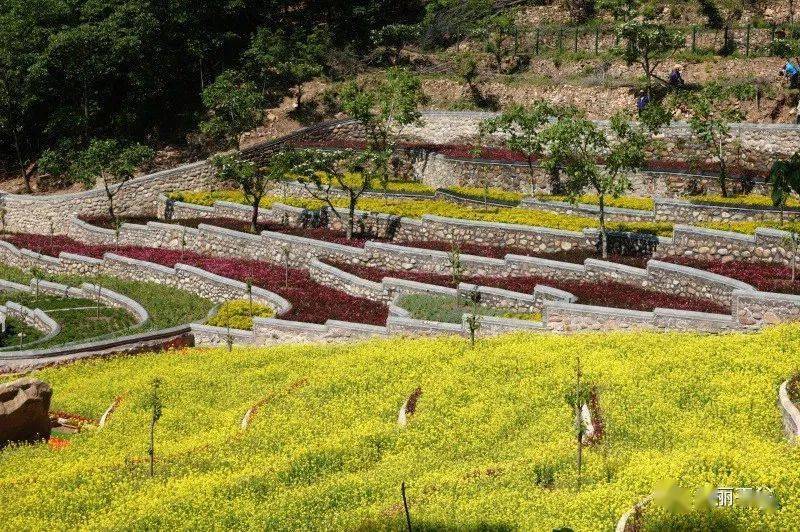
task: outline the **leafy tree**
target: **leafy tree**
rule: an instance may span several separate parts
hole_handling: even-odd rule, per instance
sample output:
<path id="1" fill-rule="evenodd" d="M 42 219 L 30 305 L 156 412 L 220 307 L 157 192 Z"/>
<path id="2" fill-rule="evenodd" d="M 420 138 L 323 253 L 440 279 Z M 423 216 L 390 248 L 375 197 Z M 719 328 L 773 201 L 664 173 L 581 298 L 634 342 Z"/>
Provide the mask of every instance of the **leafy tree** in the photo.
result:
<path id="1" fill-rule="evenodd" d="M 673 56 L 676 51 L 684 45 L 684 36 L 680 33 L 670 29 L 663 24 L 649 20 L 637 18 L 621 23 L 615 31 L 622 45 L 616 52 L 630 65 L 639 64 L 644 72 L 648 96 L 651 96 L 652 80 L 655 76 L 654 72 L 663 62 Z"/>
<path id="2" fill-rule="evenodd" d="M 705 93 L 700 93 L 691 97 L 688 101 L 688 109 L 690 113 L 689 124 L 692 134 L 707 151 L 718 167 L 718 179 L 721 193 L 724 197 L 728 196 L 727 182 L 729 165 L 734 156 L 734 138 L 731 132 L 730 122 L 741 120 L 742 116 L 741 110 L 724 107 L 721 101 Z"/>
<path id="3" fill-rule="evenodd" d="M 404 127 L 420 123 L 421 115 L 419 108 L 424 100 L 420 79 L 405 69 L 394 67 L 387 72 L 386 79 L 375 87 L 360 86 L 354 82 L 346 84 L 339 93 L 340 104 L 345 113 L 360 124 L 365 130 L 369 149 L 377 153 L 393 152 Z M 378 177 L 385 183 L 389 169 L 380 170 Z"/>
<path id="4" fill-rule="evenodd" d="M 327 151 L 312 149 L 287 152 L 285 161 L 291 165 L 291 173 L 297 175 L 299 180 L 310 195 L 326 204 L 345 227 L 347 239 L 351 239 L 354 233 L 355 219 L 355 211 L 359 200 L 363 194 L 371 189 L 374 176 L 385 168 L 389 155 L 387 151 L 381 152 L 369 149 L 364 151 L 348 150 Z M 347 214 L 343 215 L 333 201 L 336 196 L 336 188 L 344 191 L 348 201 Z"/>
<path id="5" fill-rule="evenodd" d="M 236 154 L 222 154 L 214 157 L 211 162 L 217 170 L 217 175 L 220 180 L 226 183 L 235 183 L 242 191 L 248 203 L 252 206 L 251 231 L 255 234 L 258 230 L 258 220 L 260 203 L 263 198 L 272 187 L 286 178 L 289 168 L 284 155 L 280 154 L 273 155 L 265 167 L 259 168 L 252 162 L 242 159 Z"/>
<path id="6" fill-rule="evenodd" d="M 506 73 L 514 71 L 518 64 L 521 32 L 515 21 L 513 13 L 503 12 L 486 19 L 483 25 L 477 30 L 476 35 L 485 41 L 485 51 L 493 56 L 498 71 Z"/>
<path id="7" fill-rule="evenodd" d="M 208 113 L 207 119 L 200 124 L 200 129 L 203 135 L 215 142 L 227 147 L 238 145 L 238 139 L 240 134 L 257 126 L 262 119 L 265 102 L 263 96 L 256 88 L 254 84 L 243 80 L 240 74 L 234 71 L 226 71 L 220 75 L 203 91 L 202 98 Z"/>
<path id="8" fill-rule="evenodd" d="M 263 92 L 272 86 L 286 86 L 294 88 L 296 108 L 301 105 L 303 84 L 322 75 L 331 45 L 330 36 L 325 28 L 320 27 L 309 33 L 288 33 L 282 29 L 274 30 L 270 27 L 260 27 L 244 54 L 245 61 L 258 72 Z"/>
<path id="9" fill-rule="evenodd" d="M 489 0 L 432 0 L 425 5 L 425 12 L 422 24 L 422 43 L 425 48 L 431 48 L 441 46 L 447 46 L 462 40 L 476 31 L 484 18 L 490 15 L 493 10 L 493 3 Z"/>
<path id="10" fill-rule="evenodd" d="M 771 186 L 771 197 L 774 206 L 780 209 L 780 214 L 781 224 L 784 220 L 784 212 L 787 201 L 792 193 L 800 194 L 800 150 L 787 160 L 779 160 L 774 163 L 771 169 L 768 180 Z"/>
<path id="11" fill-rule="evenodd" d="M 543 162 L 546 168 L 560 166 L 568 178 L 565 184 L 568 195 L 573 202 L 588 188 L 599 197 L 599 217 L 602 257 L 606 259 L 608 255 L 605 219 L 605 201 L 607 196 L 618 197 L 630 188 L 628 174 L 644 166 L 649 136 L 642 126 L 633 124 L 625 115 L 618 113 L 610 120 L 610 131 L 603 130 L 593 122 L 580 115 L 561 116 L 545 133 L 550 151 Z"/>
<path id="12" fill-rule="evenodd" d="M 595 0 L 566 0 L 565 4 L 570 14 L 572 20 L 578 23 L 584 23 L 593 18 L 595 14 Z"/>
<path id="13" fill-rule="evenodd" d="M 114 205 L 115 197 L 132 178 L 139 167 L 154 158 L 154 151 L 149 147 L 139 144 L 124 146 L 115 140 L 100 140 L 96 139 L 91 141 L 88 148 L 77 154 L 77 158 L 72 164 L 70 172 L 88 186 L 92 185 L 94 180 L 99 178 L 102 183 L 107 199 L 110 218 L 116 225 L 118 221 Z"/>
<path id="14" fill-rule="evenodd" d="M 548 102 L 543 100 L 538 100 L 528 107 L 514 105 L 504 110 L 499 116 L 483 121 L 480 126 L 481 135 L 490 135 L 498 133 L 503 134 L 505 146 L 509 149 L 520 153 L 525 156 L 529 172 L 531 194 L 535 191 L 535 170 L 534 163 L 545 155 L 546 147 L 545 133 L 552 119 L 556 118 L 561 112 Z M 551 171 L 557 176 L 558 169 L 554 166 Z"/>
<path id="15" fill-rule="evenodd" d="M 465 85 L 473 102 L 478 103 L 482 98 L 480 91 L 476 84 L 479 74 L 477 57 L 471 52 L 464 52 L 459 54 L 456 60 L 456 71 L 459 78 Z"/>
<path id="16" fill-rule="evenodd" d="M 402 57 L 402 52 L 407 44 L 418 39 L 420 34 L 420 27 L 416 24 L 390 24 L 373 31 L 372 38 L 373 43 L 385 51 L 392 65 L 398 65 Z"/>

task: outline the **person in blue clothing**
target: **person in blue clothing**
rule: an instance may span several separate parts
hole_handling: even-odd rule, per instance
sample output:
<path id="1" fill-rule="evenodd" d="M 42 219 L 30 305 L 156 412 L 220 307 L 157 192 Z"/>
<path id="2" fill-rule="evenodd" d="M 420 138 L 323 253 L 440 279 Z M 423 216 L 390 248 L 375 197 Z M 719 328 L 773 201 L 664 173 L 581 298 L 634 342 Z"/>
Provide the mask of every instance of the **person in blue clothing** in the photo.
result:
<path id="1" fill-rule="evenodd" d="M 651 98 L 645 93 L 641 93 L 639 97 L 638 97 L 636 101 L 637 111 L 638 114 L 641 114 L 649 103 Z"/>
<path id="2" fill-rule="evenodd" d="M 787 58 L 785 65 L 782 72 L 789 80 L 789 88 L 798 88 L 798 82 L 800 77 L 800 73 L 797 66 L 793 64 L 791 60 Z"/>

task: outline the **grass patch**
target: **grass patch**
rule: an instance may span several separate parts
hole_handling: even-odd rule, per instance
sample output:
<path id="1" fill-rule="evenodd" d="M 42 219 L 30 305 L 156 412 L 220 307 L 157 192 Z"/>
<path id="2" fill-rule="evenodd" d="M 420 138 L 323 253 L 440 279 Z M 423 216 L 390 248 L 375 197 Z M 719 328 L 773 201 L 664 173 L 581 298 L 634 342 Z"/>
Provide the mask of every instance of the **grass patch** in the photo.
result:
<path id="1" fill-rule="evenodd" d="M 489 188 L 488 190 L 478 187 L 465 187 L 453 186 L 445 189 L 446 191 L 459 196 L 479 201 L 485 200 L 503 203 L 514 206 L 519 204 L 523 197 L 522 193 L 508 191 L 498 188 Z"/>
<path id="2" fill-rule="evenodd" d="M 9 317 L 5 323 L 5 331 L 0 336 L 0 348 L 16 346 L 24 347 L 24 345 L 42 338 L 43 334 L 38 330 L 30 326 L 22 320 Z"/>
<path id="3" fill-rule="evenodd" d="M 178 289 L 153 283 L 124 280 L 108 276 L 89 277 L 58 275 L 44 275 L 43 279 L 61 283 L 72 286 L 79 286 L 83 283 L 88 282 L 127 296 L 140 304 L 148 311 L 150 319 L 140 331 L 164 329 L 200 320 L 206 317 L 213 305 L 210 301 Z M 29 272 L 0 263 L 0 278 L 28 285 L 33 276 Z M 15 295 L 12 299 L 17 300 Z"/>
<path id="4" fill-rule="evenodd" d="M 462 323 L 463 314 L 470 314 L 473 310 L 472 304 L 464 299 L 455 297 L 418 294 L 410 294 L 399 298 L 398 305 L 402 308 L 408 310 L 415 319 L 448 323 Z M 541 315 L 537 313 L 518 313 L 512 312 L 507 309 L 494 308 L 477 305 L 474 310 L 478 314 L 484 316 L 492 316 L 537 321 L 541 319 Z"/>
<path id="5" fill-rule="evenodd" d="M 81 341 L 122 332 L 134 324 L 134 319 L 126 310 L 101 305 L 98 313 L 96 301 L 79 298 L 65 298 L 56 296 L 31 293 L 12 293 L 5 300 L 15 302 L 32 309 L 41 309 L 60 325 L 61 329 L 58 334 L 46 342 L 36 345 L 36 348 L 44 348 Z"/>
<path id="6" fill-rule="evenodd" d="M 654 209 L 654 202 L 653 198 L 632 196 L 621 196 L 617 198 L 606 197 L 605 202 L 606 206 L 611 207 L 651 211 Z M 599 197 L 596 195 L 581 195 L 576 199 L 576 203 L 582 204 L 599 205 Z M 543 195 L 536 195 L 536 198 L 542 201 L 556 201 L 569 202 L 569 197 L 561 195 Z"/>

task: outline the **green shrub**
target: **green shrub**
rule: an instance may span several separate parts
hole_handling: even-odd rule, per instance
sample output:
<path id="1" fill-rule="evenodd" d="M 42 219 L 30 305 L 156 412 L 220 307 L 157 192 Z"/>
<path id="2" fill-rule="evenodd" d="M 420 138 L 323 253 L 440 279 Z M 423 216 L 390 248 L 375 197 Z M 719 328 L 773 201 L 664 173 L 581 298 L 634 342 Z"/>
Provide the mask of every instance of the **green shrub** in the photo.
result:
<path id="1" fill-rule="evenodd" d="M 252 329 L 254 317 L 270 318 L 275 315 L 274 310 L 268 306 L 254 303 L 251 305 L 249 301 L 245 300 L 234 300 L 222 304 L 215 315 L 208 322 L 209 325 L 220 327 L 230 327 L 231 329 L 248 330 Z"/>

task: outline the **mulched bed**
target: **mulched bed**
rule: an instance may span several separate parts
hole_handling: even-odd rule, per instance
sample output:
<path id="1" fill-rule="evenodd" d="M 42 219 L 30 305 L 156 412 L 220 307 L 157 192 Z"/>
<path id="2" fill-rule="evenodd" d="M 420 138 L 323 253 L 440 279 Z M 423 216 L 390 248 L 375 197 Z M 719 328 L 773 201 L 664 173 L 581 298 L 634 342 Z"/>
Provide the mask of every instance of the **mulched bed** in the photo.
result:
<path id="1" fill-rule="evenodd" d="M 463 278 L 463 282 L 472 283 L 477 285 L 501 288 L 522 293 L 531 294 L 538 283 L 570 292 L 577 297 L 578 303 L 633 310 L 650 311 L 658 307 L 694 311 L 727 314 L 731 311 L 728 306 L 702 300 L 670 295 L 638 288 L 624 284 L 612 282 L 593 283 L 581 282 L 556 281 L 543 277 L 528 276 L 524 277 L 495 277 L 476 276 Z M 358 266 L 329 261 L 331 265 L 342 270 L 372 281 L 379 282 L 386 277 L 392 277 L 442 286 L 455 287 L 451 276 L 438 274 L 387 270 L 377 268 Z"/>
<path id="2" fill-rule="evenodd" d="M 253 285 L 275 292 L 290 301 L 294 307 L 289 313 L 282 315 L 282 319 L 321 324 L 330 319 L 379 325 L 384 325 L 389 312 L 385 305 L 362 298 L 355 297 L 312 281 L 307 271 L 289 268 L 289 284 L 285 287 L 285 269 L 265 262 L 230 258 L 214 258 L 195 253 L 144 247 L 126 246 L 109 246 L 84 244 L 64 236 L 50 236 L 27 234 L 6 235 L 5 239 L 18 247 L 57 257 L 61 251 L 99 258 L 107 252 L 172 267 L 179 262 L 201 268 L 206 271 L 245 282 L 251 281 Z"/>
<path id="3" fill-rule="evenodd" d="M 370 240 L 395 244 L 401 246 L 451 252 L 453 247 L 451 242 L 443 241 L 414 241 L 400 242 L 372 236 L 356 235 L 351 240 L 347 240 L 345 231 L 322 228 L 299 228 L 273 222 L 259 225 L 259 231 L 266 230 L 355 247 L 363 248 L 366 241 Z M 554 253 L 537 253 L 523 247 L 486 245 L 482 244 L 462 243 L 459 247 L 460 253 L 502 259 L 508 254 L 539 257 L 557 261 L 581 264 L 588 258 L 601 259 L 601 254 L 595 251 L 579 250 L 561 251 Z M 194 228 L 201 224 L 212 225 L 250 234 L 250 222 L 229 218 L 197 218 L 165 221 L 154 217 L 120 217 L 123 222 L 143 225 L 151 221 L 171 223 Z M 649 257 L 643 256 L 626 256 L 611 254 L 607 260 L 613 262 L 644 268 Z M 94 226 L 113 229 L 114 225 L 109 217 L 90 218 L 82 216 L 82 220 Z"/>
<path id="4" fill-rule="evenodd" d="M 791 267 L 772 264 L 738 261 L 723 262 L 719 261 L 704 261 L 687 258 L 668 258 L 663 260 L 697 268 L 722 275 L 748 283 L 761 291 L 800 295 L 800 267 L 795 282 L 791 282 Z"/>

